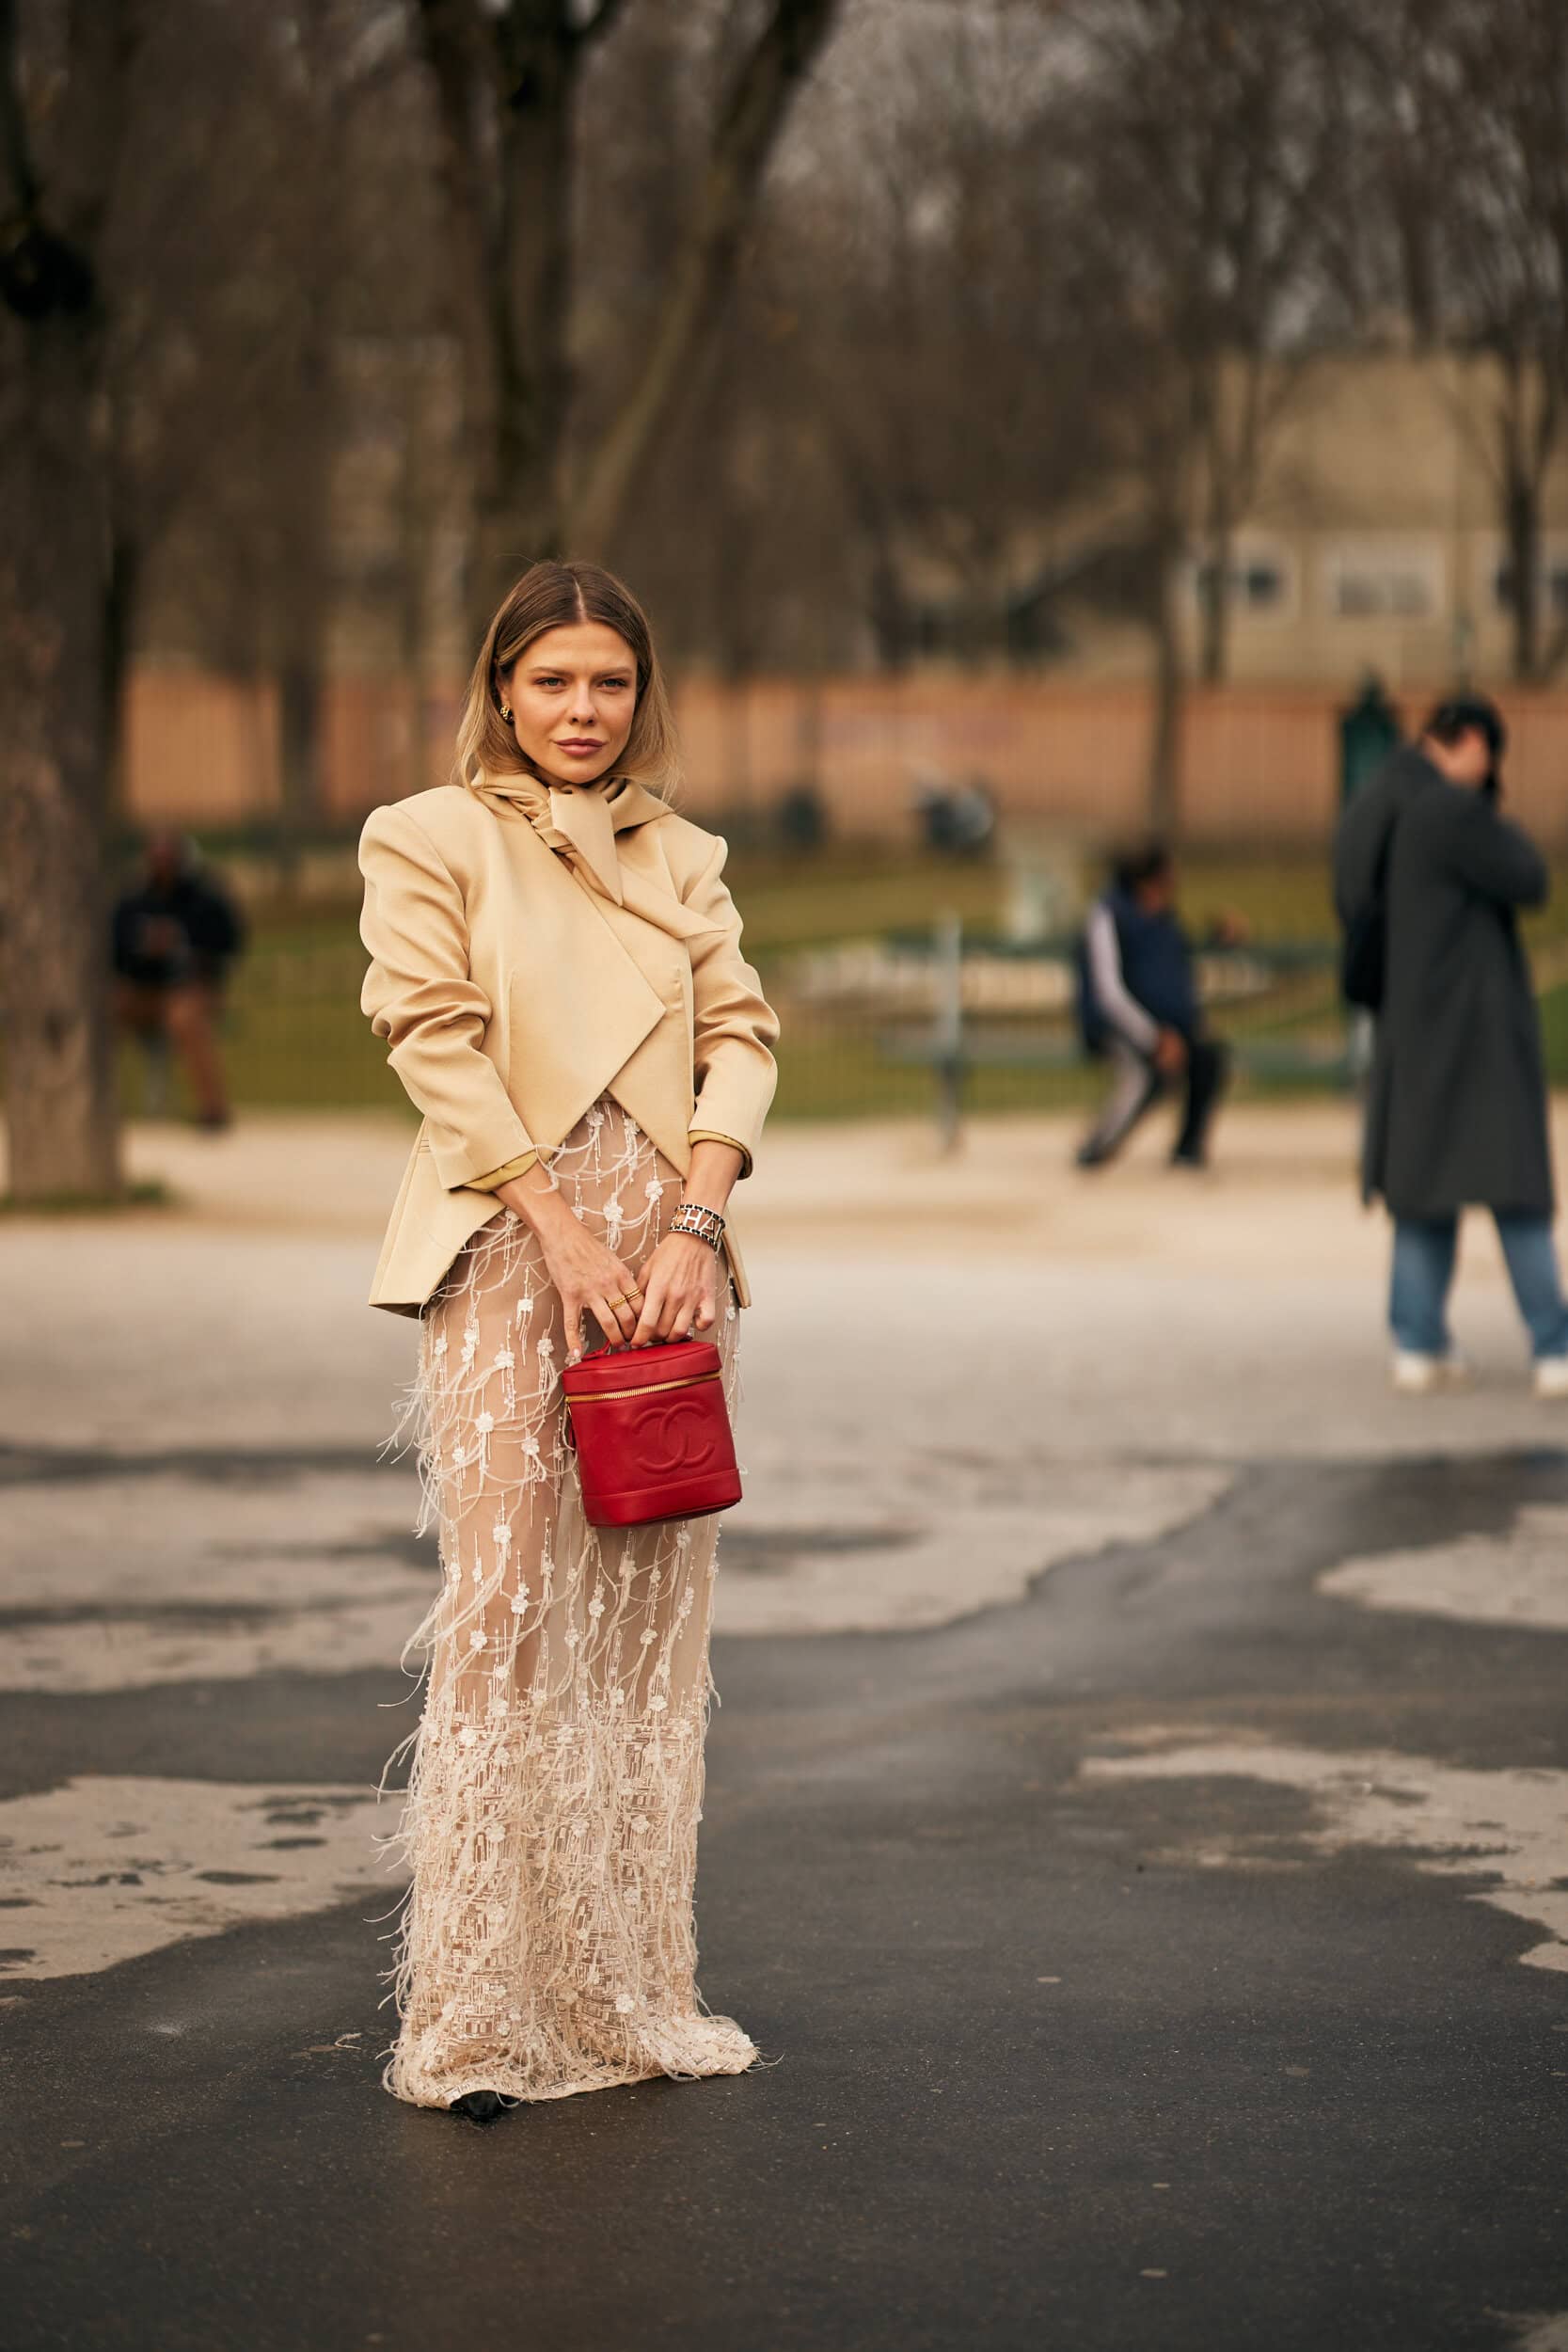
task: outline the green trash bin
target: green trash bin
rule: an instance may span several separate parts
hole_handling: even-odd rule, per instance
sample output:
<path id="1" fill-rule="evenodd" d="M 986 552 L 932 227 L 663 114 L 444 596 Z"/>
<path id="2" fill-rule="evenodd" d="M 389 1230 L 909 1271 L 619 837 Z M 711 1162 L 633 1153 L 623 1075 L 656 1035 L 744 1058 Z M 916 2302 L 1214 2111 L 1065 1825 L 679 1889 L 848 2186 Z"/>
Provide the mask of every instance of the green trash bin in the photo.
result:
<path id="1" fill-rule="evenodd" d="M 1344 808 L 1363 787 L 1369 783 L 1403 738 L 1398 714 L 1376 674 L 1369 673 L 1355 700 L 1340 712 L 1338 720 L 1340 807 Z M 1344 1075 L 1346 1084 L 1355 1089 L 1364 1083 L 1372 1057 L 1373 1028 L 1371 1014 L 1346 1007 Z"/>
<path id="2" fill-rule="evenodd" d="M 1375 674 L 1369 674 L 1354 702 L 1339 713 L 1338 721 L 1340 807 L 1344 807 L 1403 739 L 1398 714 Z"/>

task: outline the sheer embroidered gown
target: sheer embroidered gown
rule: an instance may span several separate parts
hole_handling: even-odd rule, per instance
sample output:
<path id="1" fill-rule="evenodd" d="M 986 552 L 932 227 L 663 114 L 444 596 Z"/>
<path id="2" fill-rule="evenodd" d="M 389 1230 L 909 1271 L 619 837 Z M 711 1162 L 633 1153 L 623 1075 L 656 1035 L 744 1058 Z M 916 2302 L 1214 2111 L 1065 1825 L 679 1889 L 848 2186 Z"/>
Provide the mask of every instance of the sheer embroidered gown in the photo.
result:
<path id="1" fill-rule="evenodd" d="M 583 1519 L 557 1378 L 567 1350 L 560 1307 L 531 1229 L 504 1208 L 466 1247 L 423 1314 L 414 1398 L 427 1510 L 438 1521 L 442 1589 L 409 1648 L 425 1654 L 429 1677 L 397 1842 L 412 1871 L 395 1981 L 402 2028 L 388 2068 L 387 2088 L 415 2105 L 442 2106 L 477 2088 L 533 2101 L 655 2076 L 741 2073 L 757 2054 L 737 2024 L 705 2012 L 695 1985 L 693 1887 L 710 1693 L 708 1645 L 719 1521 L 712 1517 L 645 1529 L 594 1531 Z M 640 1267 L 680 1201 L 679 1175 L 610 1097 L 602 1099 L 551 1158 L 557 1179 L 584 1223 L 629 1263 Z M 734 1405 L 736 1308 L 722 1283 L 718 1338 Z"/>

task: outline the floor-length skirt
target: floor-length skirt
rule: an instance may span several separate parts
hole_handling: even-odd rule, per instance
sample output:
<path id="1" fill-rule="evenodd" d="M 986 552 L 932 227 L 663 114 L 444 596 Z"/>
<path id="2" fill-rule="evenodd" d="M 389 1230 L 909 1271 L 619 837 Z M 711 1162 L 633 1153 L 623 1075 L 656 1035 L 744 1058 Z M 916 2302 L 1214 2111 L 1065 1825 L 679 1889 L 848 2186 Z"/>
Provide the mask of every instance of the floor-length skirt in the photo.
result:
<path id="1" fill-rule="evenodd" d="M 504 1208 L 467 1243 L 422 1315 L 416 1409 L 427 1510 L 438 1522 L 442 1589 L 409 1649 L 425 1657 L 426 1690 L 397 1842 L 411 1873 L 395 1979 L 401 2028 L 387 2072 L 387 2088 L 410 2103 L 441 2106 L 477 2088 L 532 2101 L 648 2078 L 741 2073 L 757 2054 L 739 2026 L 705 2010 L 695 1985 L 693 1889 L 710 1688 L 708 1648 L 719 1520 L 711 1517 L 621 1532 L 585 1523 L 558 1377 L 567 1352 L 561 1308 L 530 1227 Z M 565 1197 L 592 1232 L 639 1269 L 680 1202 L 680 1176 L 617 1104 L 601 1099 L 550 1159 Z M 721 1283 L 718 1338 L 734 1406 L 736 1313 L 729 1284 Z"/>

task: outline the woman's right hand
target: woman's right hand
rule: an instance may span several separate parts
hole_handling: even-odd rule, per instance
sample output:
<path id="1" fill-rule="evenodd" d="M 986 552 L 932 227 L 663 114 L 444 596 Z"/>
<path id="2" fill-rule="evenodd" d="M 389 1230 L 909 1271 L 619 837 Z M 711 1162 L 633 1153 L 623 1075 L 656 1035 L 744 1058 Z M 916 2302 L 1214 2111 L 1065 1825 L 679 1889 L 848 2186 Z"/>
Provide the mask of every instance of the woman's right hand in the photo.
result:
<path id="1" fill-rule="evenodd" d="M 498 1188 L 498 1197 L 523 1216 L 539 1239 L 547 1276 L 561 1301 L 565 1328 L 568 1365 L 578 1363 L 583 1352 L 583 1316 L 591 1313 L 611 1344 L 629 1343 L 638 1322 L 643 1301 L 636 1272 L 589 1232 L 556 1188 L 539 1184 L 537 1167 Z"/>

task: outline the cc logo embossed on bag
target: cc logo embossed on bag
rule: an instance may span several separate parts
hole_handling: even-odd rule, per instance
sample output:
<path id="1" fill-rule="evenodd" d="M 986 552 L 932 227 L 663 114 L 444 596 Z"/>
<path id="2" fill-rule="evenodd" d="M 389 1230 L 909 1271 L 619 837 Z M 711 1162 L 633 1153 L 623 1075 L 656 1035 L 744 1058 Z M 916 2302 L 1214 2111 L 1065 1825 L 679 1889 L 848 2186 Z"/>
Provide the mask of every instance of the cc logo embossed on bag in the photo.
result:
<path id="1" fill-rule="evenodd" d="M 562 1377 L 577 1454 L 585 1518 L 592 1525 L 626 1527 L 657 1523 L 725 1510 L 742 1498 L 726 1406 L 719 1349 L 710 1342 L 691 1340 L 645 1349 L 607 1351 L 562 1370 Z"/>
<path id="2" fill-rule="evenodd" d="M 673 1395 L 645 1406 L 639 1422 L 639 1449 L 647 1471 L 660 1477 L 703 1470 L 712 1462 L 715 1451 L 712 1428 L 702 1404 L 689 1393 Z"/>

